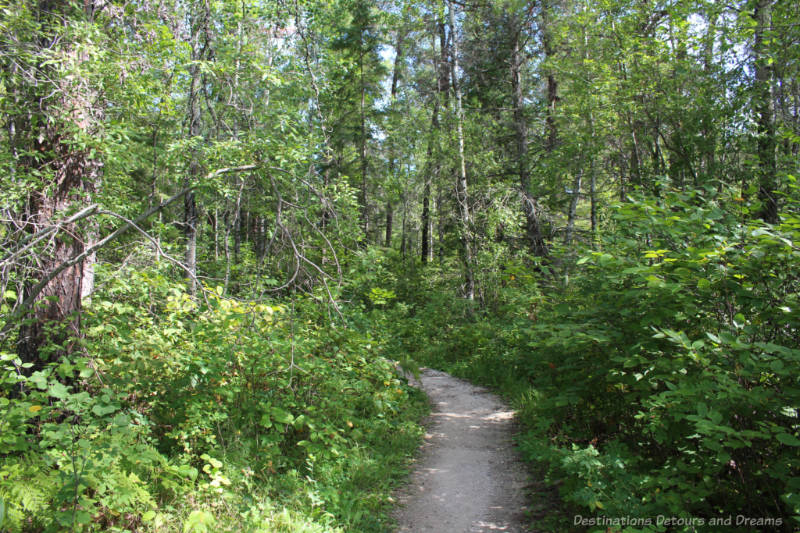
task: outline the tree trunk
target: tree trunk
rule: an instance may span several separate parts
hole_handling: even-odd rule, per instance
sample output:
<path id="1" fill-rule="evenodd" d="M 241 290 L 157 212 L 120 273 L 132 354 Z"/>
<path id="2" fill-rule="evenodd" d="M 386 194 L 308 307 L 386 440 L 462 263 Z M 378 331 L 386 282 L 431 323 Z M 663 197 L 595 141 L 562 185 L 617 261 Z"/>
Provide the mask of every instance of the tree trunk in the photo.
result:
<path id="1" fill-rule="evenodd" d="M 591 220 L 591 231 L 593 244 L 597 239 L 597 209 L 596 186 L 596 174 L 594 168 L 594 161 L 592 161 L 592 165 L 590 169 L 590 196 L 591 208 L 590 206 L 591 214 L 590 216 Z"/>
<path id="2" fill-rule="evenodd" d="M 517 165 L 520 189 L 522 196 L 522 207 L 526 223 L 525 234 L 529 249 L 535 256 L 542 257 L 548 255 L 548 250 L 540 229 L 537 200 L 530 192 L 530 176 L 527 166 L 527 140 L 528 132 L 527 123 L 524 113 L 524 101 L 521 83 L 521 71 L 523 64 L 523 54 L 520 48 L 520 37 L 521 27 L 515 19 L 512 29 L 512 46 L 511 69 L 513 112 L 515 130 L 517 154 Z"/>
<path id="3" fill-rule="evenodd" d="M 432 251 L 431 248 L 431 221 L 430 198 L 431 191 L 430 180 L 426 180 L 424 186 L 423 195 L 422 218 L 421 223 L 422 227 L 421 260 L 423 264 L 428 262 Z"/>
<path id="4" fill-rule="evenodd" d="M 193 139 L 200 136 L 201 132 L 200 97 L 200 66 L 196 63 L 205 59 L 205 53 L 208 45 L 207 41 L 201 44 L 201 32 L 207 33 L 209 13 L 207 4 L 202 14 L 193 13 L 191 23 L 191 55 L 192 63 L 189 68 L 190 84 L 188 97 L 187 112 L 189 125 L 188 136 Z M 184 234 L 186 242 L 185 263 L 189 277 L 189 288 L 190 294 L 195 295 L 197 290 L 196 283 L 197 261 L 197 241 L 199 218 L 195 194 L 193 189 L 184 196 Z M 198 150 L 193 147 L 190 151 L 190 159 L 187 172 L 184 177 L 184 188 L 193 187 L 198 181 L 202 172 Z"/>
<path id="5" fill-rule="evenodd" d="M 433 96 L 433 102 L 430 129 L 426 157 L 426 172 L 424 172 L 425 181 L 423 191 L 423 203 L 421 223 L 422 227 L 421 260 L 423 264 L 432 259 L 432 216 L 430 207 L 431 199 L 431 184 L 438 176 L 440 169 L 440 164 L 438 160 L 439 153 L 434 148 L 438 140 L 439 128 L 439 112 L 440 100 L 445 84 L 440 74 L 441 65 L 436 56 L 436 36 L 432 35 L 432 42 L 434 74 L 437 81 L 437 89 Z M 444 60 L 444 49 L 442 49 L 442 60 Z"/>
<path id="6" fill-rule="evenodd" d="M 77 17 L 90 18 L 95 6 L 87 1 L 82 12 L 69 1 L 40 1 L 36 7 L 42 30 L 36 45 L 58 58 L 58 66 L 31 64 L 27 75 L 39 82 L 29 86 L 26 78 L 25 86 L 5 88 L 9 94 L 13 93 L 20 99 L 18 108 L 31 110 L 8 118 L 13 123 L 11 144 L 21 153 L 38 153 L 38 157 L 23 156 L 16 158 L 20 170 L 46 169 L 40 176 L 43 186 L 28 196 L 23 223 L 31 234 L 52 225 L 83 202 L 88 203 L 99 184 L 103 165 L 90 148 L 76 149 L 70 132 L 76 131 L 85 136 L 95 135 L 100 113 L 96 90 L 61 73 L 62 68 L 68 71 L 89 60 L 89 48 L 81 48 L 61 39 L 61 30 Z M 57 357 L 71 351 L 73 345 L 70 339 L 80 335 L 81 296 L 92 286 L 94 260 L 85 260 L 65 269 L 53 278 L 36 297 L 31 320 L 21 327 L 18 348 L 21 361 L 39 366 L 44 355 L 43 349 L 48 343 L 60 348 L 53 354 Z M 77 224 L 67 224 L 53 238 L 51 247 L 37 257 L 38 270 L 24 290 L 29 291 L 59 266 L 81 254 L 91 245 L 90 238 Z"/>
<path id="7" fill-rule="evenodd" d="M 777 185 L 776 141 L 772 87 L 773 69 L 769 62 L 767 35 L 771 28 L 771 20 L 772 0 L 758 0 L 755 7 L 754 18 L 756 22 L 754 41 L 755 65 L 755 92 L 754 105 L 757 118 L 757 129 L 758 133 L 757 150 L 759 163 L 758 176 L 758 197 L 762 205 L 759 215 L 766 223 L 778 223 L 778 207 L 775 193 Z"/>
<path id="8" fill-rule="evenodd" d="M 568 211 L 568 220 L 565 235 L 565 245 L 569 246 L 571 244 L 573 236 L 577 207 L 580 196 L 582 185 L 583 170 L 581 169 L 576 176 L 574 184 L 574 188 Z"/>
<path id="9" fill-rule="evenodd" d="M 220 255 L 219 248 L 219 218 L 218 207 L 215 207 L 211 221 L 214 246 L 214 256 L 215 260 L 218 260 Z"/>
<path id="10" fill-rule="evenodd" d="M 243 216 L 241 204 L 244 185 L 244 180 L 241 179 L 239 188 L 235 202 L 234 209 L 234 216 L 233 227 L 232 229 L 234 233 L 234 264 L 238 265 L 240 262 L 241 246 L 243 233 L 245 232 L 246 226 L 243 222 Z"/>
<path id="11" fill-rule="evenodd" d="M 367 188 L 368 186 L 367 173 L 368 169 L 367 150 L 366 109 L 365 111 L 366 99 L 366 88 L 364 83 L 363 60 L 363 52 L 362 54 L 359 65 L 360 71 L 360 82 L 361 86 L 360 97 L 360 147 L 359 152 L 361 176 L 361 187 L 360 196 L 362 224 L 364 235 L 365 243 L 369 241 L 369 212 Z"/>
<path id="12" fill-rule="evenodd" d="M 716 159 L 717 131 L 714 121 L 715 117 L 708 114 L 703 114 L 701 118 L 703 122 L 702 130 L 703 134 L 702 138 L 703 166 L 704 178 L 707 183 L 710 180 L 718 179 Z M 712 67 L 713 67 L 714 47 L 717 25 L 717 14 L 714 12 L 707 12 L 706 17 L 707 30 L 704 37 L 703 50 L 703 66 L 704 74 L 709 77 L 713 76 Z M 723 179 L 719 179 L 720 187 Z"/>
<path id="13" fill-rule="evenodd" d="M 437 223 L 437 247 L 436 252 L 438 261 L 441 266 L 444 260 L 445 223 L 444 194 L 442 185 L 440 181 L 437 185 L 435 204 Z"/>
<path id="14" fill-rule="evenodd" d="M 558 134 L 558 130 L 555 117 L 558 98 L 558 82 L 551 66 L 546 67 L 546 97 L 547 107 L 545 121 L 545 148 L 547 152 L 552 152 L 555 148 L 557 144 Z M 543 1 L 541 10 L 542 24 L 542 39 L 545 61 L 551 61 L 555 53 L 550 23 L 549 2 Z"/>
<path id="15" fill-rule="evenodd" d="M 406 256 L 407 244 L 407 210 L 408 204 L 406 194 L 404 190 L 402 201 L 403 201 L 403 208 L 401 230 L 401 255 L 404 260 Z"/>
<path id="16" fill-rule="evenodd" d="M 457 198 L 460 210 L 461 239 L 464 268 L 464 295 L 467 300 L 474 301 L 475 293 L 474 260 L 472 242 L 472 222 L 469 201 L 468 184 L 466 171 L 465 146 L 463 127 L 463 114 L 462 95 L 458 77 L 458 59 L 459 51 L 456 31 L 454 8 L 452 0 L 447 0 L 448 7 L 452 54 L 451 59 L 451 82 L 455 98 L 455 103 L 457 131 L 458 153 L 459 158 L 456 188 Z"/>
<path id="17" fill-rule="evenodd" d="M 393 203 L 389 198 L 386 203 L 386 220 L 385 235 L 385 239 L 384 243 L 385 247 L 390 248 L 392 243 L 393 221 Z"/>
<path id="18" fill-rule="evenodd" d="M 403 45 L 405 37 L 405 33 L 402 29 L 398 30 L 391 86 L 391 105 L 395 102 L 403 55 Z M 387 193 L 386 212 L 385 245 L 387 248 L 391 247 L 393 224 L 393 205 L 390 193 Z M 389 174 L 393 181 L 396 167 L 396 158 L 394 142 L 390 139 Z"/>

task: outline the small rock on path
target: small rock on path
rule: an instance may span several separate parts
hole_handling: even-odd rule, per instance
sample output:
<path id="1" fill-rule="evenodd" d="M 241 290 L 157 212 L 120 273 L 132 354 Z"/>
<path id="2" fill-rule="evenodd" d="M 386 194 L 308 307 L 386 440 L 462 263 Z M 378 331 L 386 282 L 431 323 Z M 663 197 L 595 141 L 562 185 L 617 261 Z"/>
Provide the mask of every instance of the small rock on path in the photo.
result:
<path id="1" fill-rule="evenodd" d="M 398 532 L 427 533 L 462 533 L 493 532 L 522 533 L 530 530 L 524 527 L 525 489 L 529 485 L 525 468 L 516 455 L 511 440 L 514 413 L 494 395 L 483 389 L 439 371 L 424 369 L 421 376 L 421 387 L 431 401 L 432 409 L 422 450 L 409 483 L 397 496 L 400 506 L 394 515 L 399 524 Z"/>

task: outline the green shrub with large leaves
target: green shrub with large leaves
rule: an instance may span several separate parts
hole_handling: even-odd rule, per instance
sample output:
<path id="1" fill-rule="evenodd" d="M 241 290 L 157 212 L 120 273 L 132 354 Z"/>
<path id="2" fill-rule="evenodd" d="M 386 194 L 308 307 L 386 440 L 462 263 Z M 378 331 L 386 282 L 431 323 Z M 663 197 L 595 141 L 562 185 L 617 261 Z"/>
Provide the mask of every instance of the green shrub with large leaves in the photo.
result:
<path id="1" fill-rule="evenodd" d="M 159 269 L 140 269 L 123 276 L 101 271 L 101 287 L 84 314 L 85 333 L 82 354 L 65 358 L 29 374 L 14 354 L 3 352 L 2 395 L 0 399 L 0 435 L 5 449 L 0 459 L 0 497 L 3 530 L 18 531 L 178 531 L 380 531 L 386 528 L 392 483 L 401 475 L 421 436 L 417 422 L 425 407 L 421 397 L 398 376 L 393 364 L 382 356 L 382 330 L 373 328 L 369 336 L 341 323 L 336 327 L 316 316 L 324 310 L 301 297 L 282 303 L 246 302 L 223 297 L 220 289 L 194 300 Z"/>
<path id="2" fill-rule="evenodd" d="M 457 306 L 417 307 L 415 336 L 438 339 L 416 351 L 424 360 L 505 391 L 514 399 L 526 431 L 519 440 L 527 456 L 549 472 L 550 481 L 558 480 L 562 497 L 580 512 L 609 516 L 653 517 L 654 525 L 624 531 L 692 531 L 692 525 L 657 525 L 657 515 L 705 518 L 707 531 L 724 531 L 724 526 L 707 526 L 712 517 L 739 516 L 768 519 L 766 530 L 793 531 L 800 515 L 800 345 L 798 338 L 800 315 L 800 218 L 788 207 L 780 226 L 750 220 L 740 199 L 711 192 L 671 193 L 660 198 L 641 198 L 619 205 L 611 214 L 609 238 L 572 264 L 568 284 L 542 288 L 512 268 L 495 310 L 466 323 Z M 752 531 L 754 526 L 733 522 L 730 531 Z"/>
<path id="3" fill-rule="evenodd" d="M 799 281 L 796 219 L 788 215 L 781 227 L 743 221 L 736 209 L 697 194 L 676 194 L 660 202 L 643 200 L 622 205 L 615 211 L 616 241 L 578 261 L 586 268 L 563 304 L 553 306 L 551 316 L 529 328 L 533 358 L 521 353 L 521 362 L 530 364 L 529 374 L 537 373 L 536 387 L 548 397 L 536 409 L 556 422 L 546 429 L 560 444 L 579 447 L 562 449 L 561 466 L 566 470 L 576 503 L 607 508 L 610 514 L 717 516 L 729 513 L 781 519 L 789 530 L 791 516 L 800 514 L 796 497 L 800 473 L 797 407 L 800 402 L 797 298 Z M 600 457 L 586 475 L 576 475 L 573 456 L 588 447 L 599 448 Z M 555 368 L 540 364 L 544 354 L 549 354 Z M 544 337 L 546 324 L 560 325 Z M 598 477 L 588 489 L 575 484 L 592 483 L 591 476 Z"/>

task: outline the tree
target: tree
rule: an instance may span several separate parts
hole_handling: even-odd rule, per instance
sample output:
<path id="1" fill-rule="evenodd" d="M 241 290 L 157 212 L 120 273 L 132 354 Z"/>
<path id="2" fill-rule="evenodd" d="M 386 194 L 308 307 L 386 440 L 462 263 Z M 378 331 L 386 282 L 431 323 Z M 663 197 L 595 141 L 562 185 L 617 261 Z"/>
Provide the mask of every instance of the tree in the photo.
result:
<path id="1" fill-rule="evenodd" d="M 404 50 L 403 46 L 406 38 L 407 29 L 400 27 L 397 31 L 395 46 L 395 54 L 394 63 L 392 71 L 390 95 L 390 113 L 393 112 L 392 107 L 396 104 L 398 84 L 402 76 L 401 71 L 403 67 L 404 57 Z M 393 198 L 387 193 L 386 209 L 385 232 L 384 246 L 391 247 L 392 243 L 393 223 L 393 217 L 394 211 Z M 393 181 L 397 166 L 396 143 L 394 139 L 390 139 L 389 156 L 389 179 Z"/>
<path id="2" fill-rule="evenodd" d="M 210 51 L 210 8 L 208 0 L 204 0 L 200 6 L 193 6 L 189 14 L 189 37 L 191 52 L 189 71 L 190 82 L 187 103 L 188 134 L 192 143 L 200 142 L 201 128 L 200 98 L 201 84 L 201 63 L 207 59 L 207 55 Z M 191 190 L 184 198 L 184 231 L 186 242 L 185 262 L 189 276 L 189 287 L 192 294 L 196 294 L 197 248 L 199 217 L 195 191 Z M 198 147 L 192 146 L 189 156 L 188 168 L 183 181 L 184 188 L 189 189 L 196 185 L 202 172 Z"/>
<path id="3" fill-rule="evenodd" d="M 753 15 L 756 25 L 754 33 L 753 55 L 754 79 L 754 111 L 757 117 L 758 194 L 759 199 L 762 205 L 759 215 L 765 222 L 778 223 L 778 217 L 776 149 L 776 138 L 774 109 L 772 60 L 767 43 L 771 32 L 772 10 L 772 0 L 756 0 Z"/>
<path id="4" fill-rule="evenodd" d="M 464 120 L 462 94 L 459 78 L 459 54 L 458 37 L 456 33 L 455 10 L 452 0 L 448 0 L 448 15 L 451 44 L 451 85 L 454 97 L 456 128 L 457 153 L 458 155 L 457 166 L 456 195 L 459 208 L 460 236 L 464 269 L 464 295 L 467 300 L 475 300 L 475 272 L 473 242 L 473 226 L 467 177 L 465 153 L 465 144 L 463 126 Z"/>
<path id="5" fill-rule="evenodd" d="M 330 48 L 334 53 L 330 75 L 336 86 L 335 104 L 331 104 L 337 111 L 337 119 L 333 134 L 333 141 L 339 156 L 339 173 L 358 175 L 360 216 L 365 242 L 369 242 L 372 229 L 369 192 L 370 184 L 370 164 L 368 149 L 372 134 L 372 126 L 375 121 L 374 103 L 380 93 L 379 81 L 386 72 L 378 53 L 380 42 L 379 20 L 374 2 L 367 0 L 347 0 L 339 6 L 341 19 L 337 23 L 337 36 L 331 41 Z M 347 161 L 344 150 L 348 147 L 355 150 L 355 161 Z"/>
<path id="6" fill-rule="evenodd" d="M 103 164 L 94 144 L 104 105 L 88 70 L 98 52 L 90 41 L 101 5 L 88 1 L 79 7 L 69 1 L 42 0 L 17 3 L 8 14 L 17 24 L 3 48 L 3 80 L 7 92 L 5 113 L 12 172 L 8 185 L 24 192 L 24 202 L 9 207 L 16 229 L 33 236 L 57 226 L 47 245 L 35 258 L 35 262 L 17 273 L 25 286 L 19 299 L 34 298 L 33 311 L 20 330 L 18 351 L 22 360 L 38 365 L 55 349 L 56 355 L 72 350 L 74 338 L 80 335 L 81 296 L 90 293 L 93 276 L 92 257 L 59 272 L 35 293 L 36 287 L 61 265 L 82 254 L 91 244 L 91 234 L 75 222 L 62 222 L 91 202 L 93 194 L 100 186 Z"/>
<path id="7" fill-rule="evenodd" d="M 450 85 L 447 74 L 448 48 L 444 22 L 440 21 L 437 16 L 430 25 L 430 32 L 432 72 L 434 89 L 430 95 L 431 107 L 431 117 L 427 143 L 425 163 L 421 220 L 422 234 L 420 256 L 422 262 L 427 263 L 433 259 L 433 216 L 431 206 L 431 199 L 432 184 L 438 182 L 441 171 L 440 128 L 440 108 Z M 439 41 L 439 52 L 437 55 L 437 37 Z"/>
<path id="8" fill-rule="evenodd" d="M 523 22 L 517 14 L 512 13 L 508 17 L 508 32 L 511 42 L 510 67 L 512 95 L 513 118 L 516 141 L 516 162 L 519 178 L 519 185 L 522 198 L 522 208 L 525 219 L 525 234 L 529 248 L 534 255 L 540 257 L 547 256 L 548 249 L 543 237 L 540 226 L 538 201 L 531 191 L 530 173 L 528 167 L 528 127 L 525 110 L 522 76 L 526 56 L 523 46 Z M 548 147 L 555 142 L 555 127 L 550 113 L 554 111 L 548 103 Z M 550 94 L 551 90 L 555 91 L 555 81 L 551 81 L 552 75 L 548 75 L 548 102 L 553 99 L 552 105 L 555 106 L 555 96 Z"/>

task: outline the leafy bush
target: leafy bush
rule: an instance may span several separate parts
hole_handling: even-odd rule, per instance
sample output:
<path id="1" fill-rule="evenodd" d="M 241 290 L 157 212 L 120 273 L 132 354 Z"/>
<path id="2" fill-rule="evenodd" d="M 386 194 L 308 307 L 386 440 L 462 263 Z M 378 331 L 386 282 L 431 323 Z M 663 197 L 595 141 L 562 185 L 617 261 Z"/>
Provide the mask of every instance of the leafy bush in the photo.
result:
<path id="1" fill-rule="evenodd" d="M 394 365 L 381 355 L 381 330 L 372 328 L 369 336 L 347 327 L 318 326 L 319 307 L 297 298 L 294 314 L 286 304 L 245 302 L 223 297 L 221 289 L 194 300 L 155 268 L 105 278 L 106 283 L 87 309 L 83 353 L 51 363 L 43 369 L 28 374 L 14 354 L 3 352 L 0 434 L 5 452 L 0 459 L 0 499 L 3 503 L 3 528 L 12 531 L 108 530 L 171 531 L 380 531 L 385 529 L 393 481 L 403 474 L 408 456 L 416 449 L 421 435 L 417 420 L 423 415 L 424 400 L 397 375 Z"/>
<path id="2" fill-rule="evenodd" d="M 576 508 L 607 516 L 666 516 L 711 518 L 730 515 L 768 518 L 778 530 L 792 531 L 800 515 L 800 455 L 798 315 L 800 219 L 788 213 L 777 227 L 745 219 L 736 200 L 694 193 L 673 193 L 661 199 L 643 198 L 617 206 L 610 221 L 613 231 L 599 250 L 587 252 L 572 266 L 568 286 L 540 288 L 524 278 L 509 279 L 507 292 L 500 291 L 501 303 L 474 323 L 460 324 L 456 312 L 424 315 L 414 336 L 439 339 L 436 346 L 418 350 L 424 360 L 505 391 L 514 399 L 526 431 L 519 441 L 527 456 L 548 470 L 550 481 L 559 480 L 562 498 Z M 666 531 L 666 526 L 654 526 L 624 531 Z M 692 531 L 692 525 L 673 525 L 670 531 Z M 753 531 L 734 524 L 728 530 Z"/>

